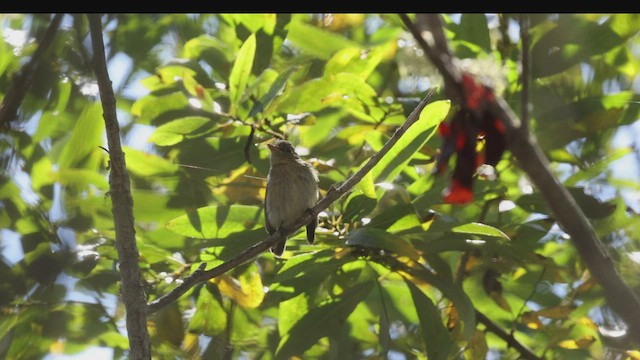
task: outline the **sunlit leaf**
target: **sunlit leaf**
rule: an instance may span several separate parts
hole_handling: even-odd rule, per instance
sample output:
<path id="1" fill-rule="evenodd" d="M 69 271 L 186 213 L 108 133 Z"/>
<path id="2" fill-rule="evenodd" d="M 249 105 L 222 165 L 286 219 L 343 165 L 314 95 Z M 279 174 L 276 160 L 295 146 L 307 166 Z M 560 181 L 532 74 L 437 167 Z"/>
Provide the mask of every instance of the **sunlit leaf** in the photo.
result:
<path id="1" fill-rule="evenodd" d="M 530 311 L 522 314 L 521 318 L 523 323 L 529 328 L 534 330 L 538 330 L 543 328 L 543 325 L 538 316 L 535 312 Z"/>
<path id="2" fill-rule="evenodd" d="M 187 97 L 184 92 L 179 91 L 175 91 L 168 94 L 150 95 L 145 96 L 137 100 L 131 107 L 131 113 L 138 117 L 137 122 L 141 124 L 154 124 L 175 118 L 177 117 L 172 115 L 190 108 L 191 106 Z"/>
<path id="3" fill-rule="evenodd" d="M 209 336 L 213 336 L 221 333 L 227 328 L 227 315 L 219 299 L 215 298 L 211 292 L 206 288 L 204 288 L 199 292 L 196 304 L 196 310 L 187 327 L 188 331 Z"/>
<path id="4" fill-rule="evenodd" d="M 235 114 L 235 110 L 239 106 L 239 102 L 243 95 L 248 83 L 252 68 L 256 49 L 256 36 L 253 34 L 246 39 L 236 57 L 229 80 L 229 89 L 231 104 L 232 106 L 230 111 L 231 115 Z"/>
<path id="5" fill-rule="evenodd" d="M 419 149 L 432 137 L 436 130 L 439 123 L 443 121 L 449 110 L 450 106 L 450 101 L 436 101 L 426 106 L 421 113 L 419 118 L 406 132 L 390 150 L 371 171 L 373 176 L 377 182 L 393 181 Z M 379 149 L 373 149 L 378 151 Z"/>
<path id="6" fill-rule="evenodd" d="M 230 53 L 232 49 L 230 45 L 214 37 L 207 34 L 208 35 L 201 35 L 197 37 L 190 39 L 185 43 L 183 48 L 182 53 L 185 58 L 192 58 L 192 59 L 200 57 L 203 52 L 210 51 L 221 54 L 226 56 Z"/>
<path id="7" fill-rule="evenodd" d="M 58 171 L 50 173 L 50 180 L 58 182 L 63 186 L 74 187 L 77 189 L 83 189 L 89 185 L 93 185 L 102 190 L 108 190 L 109 188 L 108 180 L 105 174 L 101 174 L 95 171 L 80 169 L 62 169 Z"/>
<path id="8" fill-rule="evenodd" d="M 365 81 L 378 65 L 385 54 L 386 49 L 383 47 L 377 47 L 371 50 L 366 50 L 354 47 L 340 50 L 331 57 L 325 67 L 325 76 L 331 74 L 337 74 L 342 72 L 346 72 L 358 75 Z"/>
<path id="9" fill-rule="evenodd" d="M 170 161 L 159 156 L 128 147 L 122 147 L 125 154 L 126 162 L 128 170 L 133 174 L 143 177 L 172 175 L 178 171 L 179 167 Z"/>
<path id="10" fill-rule="evenodd" d="M 302 292 L 295 296 L 279 303 L 278 308 L 279 315 L 278 318 L 278 330 L 280 334 L 286 334 L 290 332 L 292 327 L 302 318 L 305 316 L 309 309 L 308 296 L 306 293 Z"/>
<path id="11" fill-rule="evenodd" d="M 102 136 L 104 132 L 104 121 L 102 118 L 102 110 L 97 102 L 95 105 L 87 107 L 80 116 L 76 124 L 71 133 L 71 135 L 57 161 L 58 165 L 62 168 L 79 167 L 83 167 L 83 163 L 93 154 L 101 155 L 102 150 L 98 147 L 103 144 Z"/>
<path id="12" fill-rule="evenodd" d="M 226 14 L 226 16 L 231 19 L 236 23 L 246 26 L 248 30 L 254 33 L 261 30 L 268 34 L 272 34 L 276 23 L 276 14 L 254 14 L 248 13 L 250 14 L 239 13 L 241 14 Z"/>
<path id="13" fill-rule="evenodd" d="M 222 294 L 231 298 L 242 307 L 247 308 L 257 308 L 262 302 L 265 295 L 261 277 L 256 265 L 254 264 L 246 269 L 237 279 L 225 274 L 212 279 L 211 282 L 217 285 Z"/>
<path id="14" fill-rule="evenodd" d="M 630 357 L 633 360 L 640 360 L 640 350 L 628 350 L 627 352 L 626 350 L 626 355 Z"/>
<path id="15" fill-rule="evenodd" d="M 509 237 L 503 232 L 501 230 L 494 227 L 486 224 L 473 222 L 467 224 L 456 226 L 451 229 L 452 232 L 465 234 L 495 237 L 509 240 Z"/>
<path id="16" fill-rule="evenodd" d="M 625 39 L 614 32 L 606 23 L 600 24 L 594 21 L 586 21 L 579 15 L 570 15 L 561 18 L 557 26 L 545 33 L 538 41 L 534 43 L 531 50 L 532 60 L 532 74 L 534 78 L 549 76 L 565 70 L 582 61 L 587 61 L 591 56 L 603 53 L 622 43 Z"/>
<path id="17" fill-rule="evenodd" d="M 462 14 L 460 21 L 458 26 L 453 26 L 454 32 L 455 32 L 454 41 L 464 41 L 475 45 L 484 52 L 489 53 L 491 50 L 491 45 L 489 31 L 486 14 Z M 469 55 L 476 55 L 474 54 L 466 54 Z"/>
<path id="18" fill-rule="evenodd" d="M 209 206 L 200 208 L 192 215 L 183 215 L 168 222 L 164 227 L 173 232 L 186 236 L 204 239 L 223 239 L 233 233 L 240 232 L 253 229 L 263 224 L 263 213 L 261 207 L 244 205 L 233 205 L 229 206 Z"/>
<path id="19" fill-rule="evenodd" d="M 280 103 L 277 108 L 280 112 L 295 114 L 318 111 L 328 107 L 343 107 L 350 111 L 362 111 L 362 104 L 373 105 L 377 96 L 375 90 L 364 81 L 355 75 L 346 73 L 337 74 L 310 80 L 297 87 L 288 89 L 284 99 Z M 363 116 L 363 121 L 371 117 Z"/>
<path id="20" fill-rule="evenodd" d="M 192 116 L 173 120 L 158 127 L 156 129 L 147 140 L 161 146 L 167 146 L 174 145 L 178 143 L 204 127 L 210 121 L 208 118 L 197 116 Z"/>
<path id="21" fill-rule="evenodd" d="M 358 44 L 333 32 L 323 30 L 308 24 L 306 24 L 301 21 L 292 21 L 289 30 L 288 39 L 296 46 L 300 48 L 304 52 L 321 59 L 327 60 L 337 51 L 344 48 L 358 46 Z"/>
<path id="22" fill-rule="evenodd" d="M 291 75 L 296 69 L 294 66 L 286 71 L 277 75 L 277 76 L 272 82 L 268 92 L 261 97 L 255 104 L 248 116 L 250 119 L 260 113 L 266 113 L 267 116 L 273 106 L 272 104 L 276 98 L 281 93 L 285 86 L 288 80 Z"/>
<path id="23" fill-rule="evenodd" d="M 583 337 L 578 339 L 574 339 L 564 340 L 559 343 L 559 346 L 563 348 L 570 349 L 583 349 L 588 347 L 592 345 L 596 340 L 596 338 L 592 336 L 586 336 L 588 337 Z"/>
<path id="24" fill-rule="evenodd" d="M 282 338 L 276 353 L 276 358 L 288 358 L 292 356 L 300 356 L 310 347 L 323 337 L 332 335 L 341 325 L 358 304 L 366 297 L 373 287 L 374 283 L 371 281 L 367 281 L 355 285 L 347 289 L 339 296 L 317 307 L 311 309 L 302 316 L 291 328 L 287 334 L 281 334 Z"/>

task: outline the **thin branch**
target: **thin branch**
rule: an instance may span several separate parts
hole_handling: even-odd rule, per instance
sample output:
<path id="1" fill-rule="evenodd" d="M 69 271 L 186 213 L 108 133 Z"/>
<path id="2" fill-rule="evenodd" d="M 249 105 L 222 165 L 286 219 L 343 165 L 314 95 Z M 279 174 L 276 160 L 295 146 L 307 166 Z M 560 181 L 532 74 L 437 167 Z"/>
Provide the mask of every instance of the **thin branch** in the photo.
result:
<path id="1" fill-rule="evenodd" d="M 480 323 L 484 324 L 488 331 L 492 332 L 499 337 L 504 341 L 511 347 L 517 350 L 520 354 L 522 359 L 536 360 L 540 360 L 544 358 L 535 354 L 531 349 L 514 338 L 514 336 L 503 329 L 499 325 L 494 322 L 481 312 L 476 309 L 475 311 L 476 315 L 476 320 Z"/>
<path id="2" fill-rule="evenodd" d="M 521 100 L 521 121 L 522 119 L 521 131 L 528 131 L 529 127 L 529 105 L 530 98 L 529 85 L 531 65 L 530 64 L 530 45 L 531 37 L 529 32 L 530 28 L 530 19 L 528 14 L 520 14 L 519 18 L 520 20 L 520 35 L 522 51 L 522 55 L 521 64 L 522 68 L 521 79 L 522 83 Z"/>
<path id="3" fill-rule="evenodd" d="M 104 45 L 102 35 L 102 27 L 100 14 L 88 14 L 94 56 L 93 61 L 101 98 L 109 151 L 111 169 L 109 179 L 116 238 L 116 248 L 118 253 L 121 278 L 121 292 L 126 311 L 126 324 L 130 349 L 130 358 L 138 360 L 151 359 L 150 350 L 150 340 L 147 328 L 146 307 L 146 298 L 141 279 L 140 269 L 138 265 L 139 254 L 136 242 L 134 225 L 133 204 L 129 178 L 126 168 L 125 159 L 120 140 L 120 131 L 117 118 L 115 97 L 107 69 Z"/>
<path id="4" fill-rule="evenodd" d="M 256 257 L 268 249 L 274 244 L 308 223 L 320 212 L 326 209 L 333 203 L 353 188 L 382 158 L 397 142 L 410 126 L 418 120 L 422 111 L 436 90 L 435 88 L 429 91 L 424 98 L 412 112 L 403 125 L 399 127 L 384 145 L 381 150 L 372 156 L 365 165 L 340 185 L 332 185 L 323 199 L 310 211 L 297 220 L 289 229 L 280 229 L 262 241 L 245 250 L 234 258 L 208 271 L 201 267 L 184 279 L 182 283 L 163 296 L 148 304 L 147 309 L 148 314 L 153 313 L 176 300 L 196 284 L 218 276 Z"/>
<path id="5" fill-rule="evenodd" d="M 30 60 L 13 76 L 13 81 L 12 86 L 7 92 L 0 107 L 0 129 L 7 132 L 10 128 L 10 122 L 16 117 L 18 109 L 24 98 L 34 79 L 33 74 L 39 66 L 46 52 L 52 43 L 58 30 L 64 14 L 56 14 L 53 18 L 42 38 L 38 41 L 38 46 Z"/>
<path id="6" fill-rule="evenodd" d="M 625 322 L 628 327 L 628 333 L 635 342 L 640 343 L 640 323 L 637 318 L 640 313 L 640 299 L 624 282 L 619 275 L 614 262 L 581 209 L 568 191 L 551 172 L 549 162 L 538 145 L 534 135 L 528 131 L 522 131 L 522 122 L 500 96 L 489 107 L 493 117 L 501 120 L 505 126 L 508 145 L 511 152 L 519 162 L 522 168 L 537 187 L 560 225 L 570 236 L 584 263 L 602 287 L 608 303 Z M 424 40 L 416 39 L 434 65 L 445 79 L 446 91 L 454 94 L 453 98 L 458 99 L 464 97 L 460 80 L 460 72 L 454 65 L 450 56 L 438 52 L 436 48 L 431 46 Z M 434 27 L 442 26 L 442 22 L 438 14 L 420 14 L 416 16 L 417 26 L 411 23 L 405 15 L 400 15 L 404 22 L 413 34 L 422 37 L 419 29 L 423 28 L 432 34 L 441 34 L 443 30 L 431 31 Z M 436 39 L 435 43 L 447 39 Z"/>

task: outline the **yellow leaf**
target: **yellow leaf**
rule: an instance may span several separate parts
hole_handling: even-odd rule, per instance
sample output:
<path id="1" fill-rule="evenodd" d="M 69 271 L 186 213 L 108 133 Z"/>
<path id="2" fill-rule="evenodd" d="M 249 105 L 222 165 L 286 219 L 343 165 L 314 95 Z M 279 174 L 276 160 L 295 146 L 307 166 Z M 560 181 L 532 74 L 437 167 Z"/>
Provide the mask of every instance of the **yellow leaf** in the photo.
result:
<path id="1" fill-rule="evenodd" d="M 49 352 L 52 354 L 63 354 L 65 346 L 64 342 L 60 340 L 59 340 L 52 343 L 49 348 L 50 348 Z"/>
<path id="2" fill-rule="evenodd" d="M 576 340 L 574 339 L 569 340 L 565 340 L 559 343 L 559 346 L 563 348 L 570 349 L 583 349 L 589 347 L 596 339 L 592 336 L 587 336 Z"/>
<path id="3" fill-rule="evenodd" d="M 535 312 L 525 312 L 522 316 L 522 320 L 526 325 L 528 328 L 536 330 L 541 329 L 543 326 Z"/>
<path id="4" fill-rule="evenodd" d="M 640 351 L 638 350 L 628 350 L 630 351 L 626 351 L 626 353 L 628 356 L 630 360 L 640 360 Z"/>
<path id="5" fill-rule="evenodd" d="M 193 356 L 194 359 L 198 357 L 196 357 L 199 352 L 199 335 L 188 332 L 185 335 L 182 345 L 183 349 L 188 353 Z"/>
<path id="6" fill-rule="evenodd" d="M 212 279 L 211 282 L 217 285 L 220 292 L 233 300 L 242 307 L 247 308 L 254 308 L 259 306 L 262 302 L 264 298 L 264 289 L 259 272 L 252 266 L 251 266 L 237 279 L 225 274 Z"/>

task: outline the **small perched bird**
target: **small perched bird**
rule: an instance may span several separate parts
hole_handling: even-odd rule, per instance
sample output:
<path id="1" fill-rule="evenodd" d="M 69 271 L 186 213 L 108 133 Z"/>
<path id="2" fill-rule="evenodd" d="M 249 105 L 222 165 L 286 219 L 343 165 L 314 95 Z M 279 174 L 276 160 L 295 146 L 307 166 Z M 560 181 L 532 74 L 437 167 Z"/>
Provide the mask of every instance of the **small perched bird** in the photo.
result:
<path id="1" fill-rule="evenodd" d="M 290 142 L 278 139 L 272 144 L 268 144 L 270 151 L 270 167 L 267 179 L 265 202 L 265 226 L 270 235 L 281 227 L 288 228 L 307 211 L 316 205 L 319 197 L 318 182 L 318 173 L 314 167 L 300 158 Z M 313 244 L 315 237 L 315 231 L 317 224 L 317 216 L 306 226 L 308 244 Z M 271 251 L 277 256 L 281 256 L 285 250 L 286 238 L 272 246 Z"/>

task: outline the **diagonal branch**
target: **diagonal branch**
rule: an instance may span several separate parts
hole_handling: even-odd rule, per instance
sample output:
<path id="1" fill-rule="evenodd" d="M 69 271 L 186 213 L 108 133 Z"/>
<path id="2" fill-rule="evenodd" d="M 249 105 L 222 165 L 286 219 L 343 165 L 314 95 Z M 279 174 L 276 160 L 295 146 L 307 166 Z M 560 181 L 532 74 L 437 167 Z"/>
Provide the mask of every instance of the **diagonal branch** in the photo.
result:
<path id="1" fill-rule="evenodd" d="M 10 128 L 10 123 L 16 116 L 18 109 L 24 98 L 34 79 L 33 75 L 40 64 L 46 52 L 52 43 L 62 20 L 64 14 L 56 14 L 53 18 L 42 38 L 38 42 L 38 46 L 31 58 L 13 77 L 12 87 L 9 89 L 0 106 L 0 129 L 7 132 Z"/>
<path id="2" fill-rule="evenodd" d="M 151 359 L 150 350 L 150 340 L 147 326 L 146 311 L 146 298 L 142 284 L 140 269 L 138 264 L 139 252 L 136 243 L 134 224 L 133 205 L 129 178 L 126 168 L 125 159 L 120 140 L 120 131 L 116 111 L 116 101 L 107 69 L 100 14 L 88 14 L 93 50 L 93 63 L 98 84 L 101 98 L 110 158 L 111 169 L 109 179 L 111 196 L 116 238 L 116 248 L 118 253 L 122 296 L 126 311 L 126 326 L 129 339 L 130 357 L 137 360 Z"/>
<path id="3" fill-rule="evenodd" d="M 490 110 L 494 117 L 501 119 L 505 126 L 507 139 L 511 153 L 516 157 L 522 168 L 538 188 L 560 225 L 570 236 L 573 243 L 591 274 L 596 278 L 603 289 L 608 303 L 624 321 L 628 327 L 628 334 L 635 342 L 640 343 L 640 323 L 637 318 L 640 313 L 640 299 L 622 280 L 611 257 L 575 200 L 567 190 L 551 172 L 549 162 L 537 144 L 535 136 L 530 131 L 523 131 L 523 124 L 501 97 L 497 97 Z M 446 91 L 453 94 L 455 99 L 463 98 L 463 94 L 459 70 L 455 67 L 449 54 L 438 50 L 443 46 L 433 46 L 425 41 L 422 34 L 432 34 L 432 43 L 439 44 L 445 43 L 446 39 L 438 34 L 443 34 L 441 17 L 437 14 L 417 14 L 415 26 L 405 14 L 400 16 L 430 60 L 436 67 L 445 79 Z"/>
<path id="4" fill-rule="evenodd" d="M 476 309 L 475 312 L 477 321 L 485 325 L 488 331 L 490 331 L 502 339 L 511 347 L 517 350 L 520 354 L 522 359 L 535 360 L 540 360 L 544 358 L 535 354 L 531 349 L 514 338 L 514 336 L 506 331 L 484 314 Z"/>
<path id="5" fill-rule="evenodd" d="M 310 211 L 297 220 L 289 229 L 280 229 L 264 240 L 247 249 L 232 259 L 214 268 L 205 271 L 202 267 L 184 279 L 182 283 L 163 296 L 148 304 L 147 313 L 153 313 L 176 300 L 193 286 L 199 283 L 220 275 L 256 257 L 294 231 L 310 222 L 312 218 L 325 209 L 353 188 L 384 156 L 397 142 L 410 126 L 418 120 L 422 111 L 429 101 L 436 89 L 429 90 L 424 98 L 412 112 L 403 125 L 399 127 L 384 145 L 381 150 L 372 156 L 365 165 L 344 182 L 338 185 L 332 185 L 323 199 Z"/>

